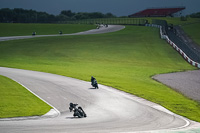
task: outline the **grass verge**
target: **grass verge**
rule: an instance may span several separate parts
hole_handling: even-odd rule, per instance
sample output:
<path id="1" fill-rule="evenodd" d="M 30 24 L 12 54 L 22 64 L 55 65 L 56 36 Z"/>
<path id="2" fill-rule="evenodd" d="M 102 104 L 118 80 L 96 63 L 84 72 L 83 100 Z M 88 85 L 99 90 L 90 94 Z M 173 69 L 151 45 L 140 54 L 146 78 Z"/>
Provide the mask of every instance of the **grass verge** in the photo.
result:
<path id="1" fill-rule="evenodd" d="M 92 75 L 97 78 L 98 82 L 138 96 L 159 104 L 178 114 L 179 114 L 193 120 L 200 121 L 200 107 L 199 103 L 195 102 L 167 87 L 151 79 L 151 76 L 157 74 L 196 69 L 189 64 L 163 40 L 159 39 L 159 33 L 158 29 L 149 27 L 128 26 L 123 30 L 118 32 L 96 35 L 66 36 L 37 38 L 23 40 L 19 40 L 4 42 L 0 42 L 0 66 L 13 67 L 46 72 L 58 74 L 88 81 Z"/>
<path id="2" fill-rule="evenodd" d="M 26 89 L 14 81 L 6 77 L 0 75 L 0 99 L 1 97 L 0 104 L 0 118 L 16 117 L 25 116 L 31 116 L 42 115 L 46 113 L 50 110 L 51 107 L 39 99 L 34 95 L 31 93 Z"/>
<path id="3" fill-rule="evenodd" d="M 191 39 L 199 45 L 200 45 L 200 29 L 199 31 L 200 27 L 200 21 L 199 23 L 195 23 L 182 26 L 182 27 L 187 34 L 188 34 L 190 38 L 193 38 Z"/>

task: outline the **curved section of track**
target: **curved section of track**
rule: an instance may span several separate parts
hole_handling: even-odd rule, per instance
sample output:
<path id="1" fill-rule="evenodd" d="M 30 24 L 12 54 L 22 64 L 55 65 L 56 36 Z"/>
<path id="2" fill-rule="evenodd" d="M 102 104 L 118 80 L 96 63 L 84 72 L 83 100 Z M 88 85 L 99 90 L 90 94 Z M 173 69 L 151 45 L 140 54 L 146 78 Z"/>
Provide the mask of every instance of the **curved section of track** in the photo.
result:
<path id="1" fill-rule="evenodd" d="M 92 89 L 90 83 L 88 82 L 57 75 L 39 72 L 17 69 L 6 68 L 0 67 L 0 74 L 8 77 L 17 81 L 25 86 L 49 103 L 58 109 L 61 113 L 60 117 L 52 118 L 31 120 L 13 121 L 0 121 L 0 126 L 1 132 L 21 132 L 19 133 L 28 132 L 47 132 L 51 133 L 58 132 L 123 132 L 144 131 L 164 129 L 169 129 L 174 128 L 181 127 L 187 124 L 185 120 L 181 118 L 175 116 L 137 102 L 132 96 L 127 94 L 105 86 L 100 85 L 100 89 Z M 69 112 L 68 105 L 70 102 L 79 103 L 84 109 L 88 116 L 87 118 L 77 119 L 79 118 L 72 118 L 73 114 Z"/>

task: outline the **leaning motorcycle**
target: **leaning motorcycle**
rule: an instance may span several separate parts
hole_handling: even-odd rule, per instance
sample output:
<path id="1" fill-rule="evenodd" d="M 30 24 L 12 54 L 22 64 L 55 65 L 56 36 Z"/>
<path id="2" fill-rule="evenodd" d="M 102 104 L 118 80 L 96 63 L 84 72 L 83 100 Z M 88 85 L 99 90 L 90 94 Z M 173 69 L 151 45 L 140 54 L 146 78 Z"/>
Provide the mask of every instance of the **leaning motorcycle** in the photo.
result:
<path id="1" fill-rule="evenodd" d="M 73 111 L 74 112 L 73 116 L 76 117 L 77 116 L 79 118 L 87 117 L 87 116 L 83 109 L 81 109 L 83 108 L 79 106 L 77 109 L 77 105 L 79 104 L 76 104 L 70 103 L 70 105 L 69 109 L 71 113 Z"/>

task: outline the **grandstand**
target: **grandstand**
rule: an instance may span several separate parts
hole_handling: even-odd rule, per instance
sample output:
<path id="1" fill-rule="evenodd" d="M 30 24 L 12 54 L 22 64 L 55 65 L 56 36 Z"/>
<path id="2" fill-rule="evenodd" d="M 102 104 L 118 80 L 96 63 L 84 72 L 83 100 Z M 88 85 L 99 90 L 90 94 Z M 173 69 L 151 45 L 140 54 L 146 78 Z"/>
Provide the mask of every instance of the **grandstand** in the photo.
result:
<path id="1" fill-rule="evenodd" d="M 146 9 L 144 10 L 131 15 L 128 16 L 130 17 L 165 17 L 169 16 L 173 17 L 176 13 L 180 12 L 186 8 L 184 7 L 178 7 L 174 8 L 156 8 Z"/>

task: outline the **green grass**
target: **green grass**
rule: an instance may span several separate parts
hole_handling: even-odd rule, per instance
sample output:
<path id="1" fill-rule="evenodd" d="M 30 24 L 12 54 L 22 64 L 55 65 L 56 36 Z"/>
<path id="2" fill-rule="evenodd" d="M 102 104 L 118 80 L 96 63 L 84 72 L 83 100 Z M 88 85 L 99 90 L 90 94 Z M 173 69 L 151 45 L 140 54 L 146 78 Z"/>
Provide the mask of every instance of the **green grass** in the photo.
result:
<path id="1" fill-rule="evenodd" d="M 3 36 L 17 36 L 28 35 L 32 35 L 32 32 L 36 32 L 37 35 L 44 35 L 55 34 L 59 34 L 59 31 L 62 31 L 63 33 L 64 34 L 75 33 L 77 32 L 89 30 L 95 28 L 95 26 L 93 25 L 81 25 L 75 24 L 77 25 L 69 24 L 29 24 L 11 23 L 0 23 L 0 29 L 1 29 L 0 33 L 0 37 Z"/>
<path id="2" fill-rule="evenodd" d="M 50 110 L 51 107 L 39 99 L 38 98 L 23 87 L 14 81 L 6 77 L 0 75 L 0 114 L 0 118 L 17 117 L 24 116 L 29 116 L 42 115 L 46 113 Z"/>
<path id="3" fill-rule="evenodd" d="M 158 28 L 132 26 L 128 26 L 124 30 L 113 33 L 102 34 L 98 35 L 65 36 L 37 38 L 31 39 L 10 41 L 6 42 L 0 42 L 0 66 L 13 67 L 53 73 L 89 81 L 92 75 L 97 78 L 99 83 L 113 87 L 138 96 L 159 104 L 178 114 L 200 122 L 200 104 L 189 99 L 169 88 L 151 79 L 151 76 L 157 74 L 197 69 L 189 64 L 163 40 L 159 39 L 159 33 Z"/>
<path id="4" fill-rule="evenodd" d="M 182 26 L 182 27 L 184 30 L 189 36 L 190 37 L 198 44 L 200 45 L 200 29 L 199 31 L 200 27 L 200 21 L 199 23 L 195 23 Z"/>

